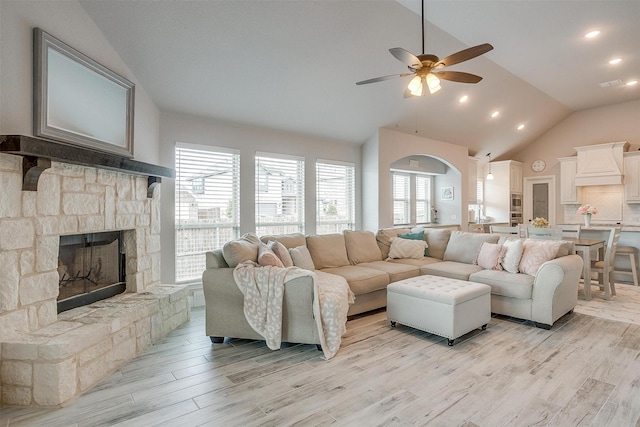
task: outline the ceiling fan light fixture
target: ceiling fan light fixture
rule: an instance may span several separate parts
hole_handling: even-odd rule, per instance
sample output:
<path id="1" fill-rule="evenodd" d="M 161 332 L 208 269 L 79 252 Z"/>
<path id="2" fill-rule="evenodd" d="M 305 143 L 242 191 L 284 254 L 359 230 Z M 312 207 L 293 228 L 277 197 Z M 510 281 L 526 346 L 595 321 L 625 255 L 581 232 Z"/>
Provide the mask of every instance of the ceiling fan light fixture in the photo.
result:
<path id="1" fill-rule="evenodd" d="M 424 94 L 422 77 L 417 75 L 410 81 L 410 82 L 408 86 L 407 87 L 408 91 L 414 96 L 423 96 Z"/>
<path id="2" fill-rule="evenodd" d="M 432 95 L 441 89 L 440 83 L 440 79 L 437 78 L 434 74 L 430 73 L 426 75 L 426 80 L 429 90 L 429 91 Z"/>

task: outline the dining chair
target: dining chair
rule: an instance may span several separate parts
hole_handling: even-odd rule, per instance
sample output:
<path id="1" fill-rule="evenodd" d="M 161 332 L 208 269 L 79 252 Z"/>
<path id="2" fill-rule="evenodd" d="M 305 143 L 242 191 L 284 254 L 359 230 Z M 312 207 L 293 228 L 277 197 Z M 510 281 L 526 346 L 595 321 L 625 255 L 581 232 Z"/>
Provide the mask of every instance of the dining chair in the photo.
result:
<path id="1" fill-rule="evenodd" d="M 600 287 L 604 289 L 605 299 L 609 300 L 612 295 L 616 295 L 613 271 L 614 271 L 614 260 L 621 229 L 620 227 L 615 227 L 611 229 L 606 245 L 605 252 L 603 259 L 591 262 L 591 272 L 598 273 L 598 283 Z"/>
<path id="2" fill-rule="evenodd" d="M 564 225 L 559 225 L 551 226 L 551 228 L 558 229 L 562 230 L 562 238 L 568 238 L 579 239 L 581 232 L 581 224 L 566 224 Z"/>
<path id="3" fill-rule="evenodd" d="M 520 227 L 518 226 L 508 227 L 510 226 L 498 226 L 490 225 L 490 233 L 497 234 L 513 235 L 519 237 L 520 237 Z"/>
<path id="4" fill-rule="evenodd" d="M 555 228 L 542 228 L 530 226 L 527 226 L 526 231 L 526 237 L 532 239 L 560 240 L 562 240 L 562 230 Z"/>

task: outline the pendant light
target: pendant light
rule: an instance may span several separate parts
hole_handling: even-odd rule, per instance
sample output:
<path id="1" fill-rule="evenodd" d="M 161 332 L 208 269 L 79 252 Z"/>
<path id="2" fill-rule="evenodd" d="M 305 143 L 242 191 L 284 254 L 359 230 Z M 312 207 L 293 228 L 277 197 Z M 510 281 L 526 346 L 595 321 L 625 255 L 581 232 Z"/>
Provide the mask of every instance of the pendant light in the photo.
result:
<path id="1" fill-rule="evenodd" d="M 491 171 L 491 153 L 489 153 L 486 155 L 489 159 L 489 164 L 488 162 L 489 170 L 489 171 L 486 177 L 486 180 L 493 180 L 494 178 L 494 177 Z"/>

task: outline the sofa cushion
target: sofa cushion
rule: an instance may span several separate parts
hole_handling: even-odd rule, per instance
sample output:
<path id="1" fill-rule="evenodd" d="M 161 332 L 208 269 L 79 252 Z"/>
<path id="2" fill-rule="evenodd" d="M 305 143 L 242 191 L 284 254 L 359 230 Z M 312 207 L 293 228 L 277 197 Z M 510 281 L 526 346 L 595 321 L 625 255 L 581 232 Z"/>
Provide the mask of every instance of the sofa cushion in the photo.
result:
<path id="1" fill-rule="evenodd" d="M 518 238 L 514 239 L 508 239 L 504 240 L 503 245 L 505 249 L 504 257 L 502 261 L 502 265 L 503 269 L 510 273 L 519 273 L 519 266 L 523 251 L 523 240 Z"/>
<path id="2" fill-rule="evenodd" d="M 257 261 L 260 266 L 273 266 L 282 268 L 284 265 L 280 258 L 265 244 L 260 244 L 258 248 L 258 257 Z"/>
<path id="3" fill-rule="evenodd" d="M 448 242 L 443 258 L 444 261 L 454 261 L 468 264 L 472 264 L 480 249 L 480 247 L 484 242 L 491 243 L 497 243 L 500 236 L 496 234 L 488 234 L 453 231 Z"/>
<path id="4" fill-rule="evenodd" d="M 486 284 L 492 287 L 491 294 L 520 299 L 532 299 L 533 284 L 535 279 L 534 277 L 526 274 L 515 274 L 504 271 L 487 270 L 483 270 L 470 275 L 469 281 Z"/>
<path id="5" fill-rule="evenodd" d="M 385 262 L 411 265 L 419 267 L 430 264 L 442 262 L 441 260 L 436 258 L 430 257 L 424 257 L 419 259 L 409 259 L 405 258 L 399 259 L 389 259 Z"/>
<path id="6" fill-rule="evenodd" d="M 392 263 L 384 261 L 373 261 L 375 262 L 362 263 L 357 266 L 370 268 L 386 272 L 389 276 L 390 282 L 394 282 L 408 278 L 420 276 L 420 267 L 407 264 Z"/>
<path id="7" fill-rule="evenodd" d="M 306 245 L 306 239 L 304 235 L 300 233 L 291 233 L 293 234 L 269 235 L 260 236 L 260 240 L 264 243 L 268 243 L 270 241 L 276 241 L 284 245 L 288 249 L 294 248 L 300 246 Z"/>
<path id="8" fill-rule="evenodd" d="M 556 258 L 559 249 L 561 245 L 561 241 L 556 240 L 526 239 L 523 245 L 523 253 L 519 267 L 520 272 L 535 276 L 540 266 L 545 262 Z"/>
<path id="9" fill-rule="evenodd" d="M 424 257 L 424 252 L 426 249 L 427 243 L 423 240 L 417 240 L 407 239 L 396 237 L 391 239 L 391 245 L 388 259 L 408 258 L 415 259 L 419 259 Z"/>
<path id="10" fill-rule="evenodd" d="M 251 233 L 247 233 L 237 239 L 225 243 L 223 247 L 223 256 L 229 267 L 234 268 L 241 262 L 249 260 L 255 262 L 258 260 L 258 248 L 261 242 L 255 234 Z"/>
<path id="11" fill-rule="evenodd" d="M 291 256 L 294 266 L 304 269 L 309 270 L 315 270 L 315 266 L 313 262 L 312 258 L 306 245 L 302 245 L 288 250 Z"/>
<path id="12" fill-rule="evenodd" d="M 382 256 L 379 248 L 377 244 L 375 235 L 369 231 L 354 231 L 346 230 L 343 233 L 344 235 L 347 254 L 349 260 L 352 265 L 354 265 L 365 262 L 382 261 Z"/>
<path id="13" fill-rule="evenodd" d="M 429 256 L 442 260 L 449 240 L 451 235 L 451 230 L 445 229 L 427 228 L 423 228 L 425 236 L 429 249 Z M 421 228 L 415 228 L 411 230 L 414 232 Z"/>
<path id="14" fill-rule="evenodd" d="M 277 241 L 269 240 L 267 244 L 270 250 L 272 250 L 275 254 L 281 261 L 284 267 L 290 267 L 294 265 L 290 253 L 289 255 L 289 250 L 285 246 L 285 245 Z"/>
<path id="15" fill-rule="evenodd" d="M 483 242 L 478 253 L 478 254 L 473 263 L 485 269 L 498 270 L 502 270 L 502 266 L 501 264 L 504 258 L 505 250 L 503 245 Z"/>
<path id="16" fill-rule="evenodd" d="M 390 239 L 399 235 L 397 234 L 405 234 L 411 231 L 409 228 L 390 228 L 386 229 L 381 229 L 377 231 L 376 236 L 376 240 L 382 256 L 382 259 L 387 259 L 389 255 L 391 241 Z"/>
<path id="17" fill-rule="evenodd" d="M 421 274 L 426 275 L 431 275 L 447 277 L 460 280 L 468 280 L 470 274 L 472 274 L 482 270 L 482 268 L 476 265 L 450 261 L 444 261 L 430 264 L 421 267 Z"/>
<path id="18" fill-rule="evenodd" d="M 343 234 L 333 233 L 333 234 L 309 236 L 305 239 L 315 267 L 319 270 L 336 267 L 350 265 L 346 250 L 345 238 Z"/>
<path id="19" fill-rule="evenodd" d="M 322 271 L 327 273 L 336 274 L 343 277 L 348 283 L 352 291 L 356 296 L 369 293 L 374 291 L 386 289 L 386 287 L 390 282 L 388 273 L 376 269 L 357 266 L 348 265 L 346 266 L 322 269 Z"/>

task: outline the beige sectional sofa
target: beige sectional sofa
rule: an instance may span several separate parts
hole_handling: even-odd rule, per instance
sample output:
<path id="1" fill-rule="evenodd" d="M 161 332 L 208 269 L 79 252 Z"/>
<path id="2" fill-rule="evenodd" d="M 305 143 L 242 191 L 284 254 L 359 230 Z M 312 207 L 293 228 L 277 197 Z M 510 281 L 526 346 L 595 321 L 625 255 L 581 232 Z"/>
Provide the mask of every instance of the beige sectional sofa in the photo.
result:
<path id="1" fill-rule="evenodd" d="M 489 269 L 474 263 L 484 242 L 492 244 L 503 243 L 506 238 L 496 234 L 481 234 L 430 228 L 419 229 L 394 228 L 379 230 L 376 234 L 365 231 L 345 231 L 340 234 L 305 236 L 300 234 L 277 236 L 261 236 L 262 242 L 277 241 L 289 248 L 307 249 L 311 260 L 305 260 L 307 268 L 311 262 L 316 270 L 339 275 L 345 278 L 356 298 L 349 311 L 350 316 L 386 306 L 386 288 L 389 283 L 423 274 L 442 276 L 486 284 L 492 288 L 491 310 L 495 313 L 533 321 L 539 327 L 550 328 L 556 320 L 574 308 L 577 303 L 578 282 L 582 269 L 582 258 L 575 254 L 572 242 L 560 242 L 554 258 L 542 263 L 534 275 Z M 225 337 L 261 339 L 249 326 L 244 318 L 242 307 L 243 298 L 233 279 L 233 268 L 238 261 L 233 259 L 230 266 L 223 249 L 207 253 L 207 267 L 202 277 L 206 304 L 206 332 L 215 342 Z M 285 284 L 283 331 L 283 341 L 319 344 L 319 339 L 314 328 L 311 303 L 313 297 L 312 282 L 308 277 L 301 277 Z M 413 232 L 424 232 L 428 255 L 412 258 L 389 259 L 390 249 L 399 235 Z"/>

